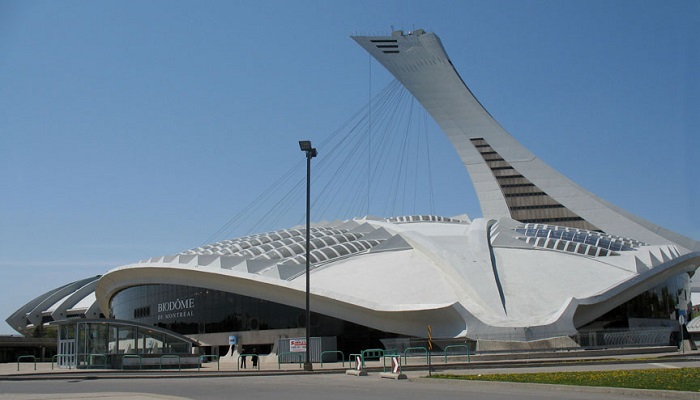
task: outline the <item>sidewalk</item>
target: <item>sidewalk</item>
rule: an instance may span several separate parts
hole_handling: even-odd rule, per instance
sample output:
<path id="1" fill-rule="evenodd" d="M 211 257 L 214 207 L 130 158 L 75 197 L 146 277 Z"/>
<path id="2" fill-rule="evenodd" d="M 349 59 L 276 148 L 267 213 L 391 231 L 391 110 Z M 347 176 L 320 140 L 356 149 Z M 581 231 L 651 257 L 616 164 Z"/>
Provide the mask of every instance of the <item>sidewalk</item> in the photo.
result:
<path id="1" fill-rule="evenodd" d="M 63 379 L 81 377 L 89 377 L 94 379 L 149 378 L 186 376 L 191 377 L 232 376 L 259 375 L 344 373 L 355 366 L 355 362 L 314 363 L 312 372 L 304 371 L 298 363 L 290 363 L 278 364 L 275 356 L 260 357 L 260 369 L 240 369 L 234 359 L 223 359 L 219 363 L 212 361 L 203 363 L 200 368 L 184 368 L 180 370 L 176 368 L 158 369 L 73 369 L 59 368 L 55 363 L 47 362 L 17 362 L 0 364 L 0 380 Z M 564 364 L 569 367 L 577 365 L 584 366 L 599 364 L 623 364 L 633 362 L 638 362 L 642 359 L 679 359 L 697 356 L 700 360 L 700 351 L 680 353 L 663 348 L 655 352 L 625 351 L 613 350 L 571 354 L 562 354 L 557 352 L 543 353 L 504 353 L 468 356 L 450 356 L 446 363 L 443 355 L 432 355 L 431 360 L 432 371 L 437 373 L 470 374 L 484 373 L 496 369 L 506 369 L 545 367 L 555 367 Z M 410 378 L 416 379 L 429 375 L 425 354 L 406 358 L 400 357 L 402 372 Z M 365 370 L 370 373 L 377 373 L 391 370 L 391 359 L 365 362 Z"/>
<path id="2" fill-rule="evenodd" d="M 0 364 L 0 380 L 63 379 L 81 377 L 101 378 L 108 379 L 137 377 L 142 378 L 152 378 L 176 376 L 216 376 L 249 375 L 303 374 L 308 372 L 304 371 L 298 363 L 286 363 L 278 365 L 275 357 L 260 357 L 260 369 L 252 368 L 249 361 L 247 368 L 239 368 L 235 360 L 225 360 L 218 362 L 209 360 L 202 363 L 200 368 L 185 368 L 179 369 L 170 365 L 166 366 L 162 369 L 157 368 L 143 369 L 134 368 L 118 369 L 102 369 L 98 368 L 78 369 L 59 368 L 56 363 L 48 362 L 33 362 L 24 360 L 18 364 L 17 362 Z M 345 362 L 314 364 L 314 373 L 342 373 L 349 368 L 349 362 Z"/>

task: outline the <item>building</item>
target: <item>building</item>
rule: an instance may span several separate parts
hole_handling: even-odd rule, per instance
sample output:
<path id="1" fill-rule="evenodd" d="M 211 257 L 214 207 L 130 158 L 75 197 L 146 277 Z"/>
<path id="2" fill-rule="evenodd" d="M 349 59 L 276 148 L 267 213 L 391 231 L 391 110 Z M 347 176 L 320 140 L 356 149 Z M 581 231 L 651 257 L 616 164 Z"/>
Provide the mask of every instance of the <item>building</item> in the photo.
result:
<path id="1" fill-rule="evenodd" d="M 613 327 L 636 328 L 661 327 L 661 342 L 668 342 L 673 323 L 690 308 L 690 278 L 700 264 L 700 243 L 650 223 L 600 199 L 557 172 L 517 142 L 484 109 L 460 77 L 435 34 L 420 30 L 377 37 L 354 37 L 355 41 L 387 68 L 429 112 L 453 144 L 473 180 L 484 217 L 478 219 L 422 215 L 381 218 L 367 217 L 312 225 L 311 232 L 311 322 L 305 319 L 305 228 L 292 228 L 219 242 L 117 268 L 97 277 L 70 285 L 32 301 L 8 318 L 8 323 L 24 334 L 57 318 L 105 316 L 171 330 L 225 353 L 231 336 L 266 352 L 281 338 L 302 337 L 309 322 L 314 336 L 336 336 L 339 349 L 351 351 L 426 337 L 429 325 L 434 338 L 462 341 L 530 341 L 572 336 L 582 331 Z"/>
<path id="2" fill-rule="evenodd" d="M 36 361 L 45 362 L 50 360 L 56 353 L 57 346 L 55 338 L 26 338 L 26 337 L 2 335 L 0 338 L 0 363 L 4 363 L 17 362 L 18 358 L 25 356 L 32 356 Z M 27 357 L 27 360 L 32 359 Z"/>

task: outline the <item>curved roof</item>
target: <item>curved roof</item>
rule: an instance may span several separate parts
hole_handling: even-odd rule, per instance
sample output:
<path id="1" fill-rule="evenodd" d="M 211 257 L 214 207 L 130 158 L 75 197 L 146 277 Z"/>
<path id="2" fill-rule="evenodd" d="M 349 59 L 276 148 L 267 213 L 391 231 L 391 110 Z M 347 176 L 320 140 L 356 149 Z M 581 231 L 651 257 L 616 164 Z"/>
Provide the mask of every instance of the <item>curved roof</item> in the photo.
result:
<path id="1" fill-rule="evenodd" d="M 99 318 L 101 314 L 93 292 L 101 274 L 93 277 L 84 279 L 67 284 L 43 294 L 37 297 L 21 307 L 6 319 L 7 323 L 14 329 L 23 334 L 27 334 L 39 325 L 69 318 Z"/>
<path id="2" fill-rule="evenodd" d="M 416 336 L 424 335 L 426 325 L 431 324 L 435 337 L 508 338 L 514 340 L 528 340 L 572 334 L 580 327 L 627 300 L 652 288 L 680 273 L 694 271 L 700 261 L 700 253 L 684 253 L 674 245 L 650 245 L 634 239 L 550 224 L 525 224 L 506 218 L 498 220 L 477 219 L 473 221 L 431 216 L 411 216 L 386 219 L 357 219 L 314 225 L 311 234 L 311 310 L 384 331 Z M 304 229 L 292 228 L 213 243 L 169 256 L 156 257 L 109 271 L 105 274 L 65 285 L 36 298 L 15 312 L 7 321 L 19 332 L 27 333 L 39 324 L 72 317 L 94 318 L 109 307 L 110 298 L 122 289 L 143 284 L 177 284 L 231 292 L 301 308 L 305 306 L 305 273 Z"/>
<path id="3" fill-rule="evenodd" d="M 509 219 L 468 221 L 435 217 L 400 217 L 388 219 L 357 219 L 314 226 L 311 233 L 311 310 L 381 330 L 416 336 L 422 336 L 428 323 L 437 337 L 479 337 L 504 335 L 521 340 L 572 334 L 576 329 L 632 297 L 654 287 L 675 274 L 693 271 L 700 260 L 700 253 L 685 254 L 674 245 L 649 245 L 635 239 L 549 224 L 525 224 Z M 97 299 L 103 309 L 109 308 L 109 299 L 121 290 L 134 285 L 157 283 L 183 284 L 238 293 L 301 308 L 305 307 L 304 244 L 296 238 L 305 236 L 304 229 L 294 228 L 219 242 L 185 251 L 173 256 L 156 257 L 110 271 L 101 278 L 96 287 Z"/>

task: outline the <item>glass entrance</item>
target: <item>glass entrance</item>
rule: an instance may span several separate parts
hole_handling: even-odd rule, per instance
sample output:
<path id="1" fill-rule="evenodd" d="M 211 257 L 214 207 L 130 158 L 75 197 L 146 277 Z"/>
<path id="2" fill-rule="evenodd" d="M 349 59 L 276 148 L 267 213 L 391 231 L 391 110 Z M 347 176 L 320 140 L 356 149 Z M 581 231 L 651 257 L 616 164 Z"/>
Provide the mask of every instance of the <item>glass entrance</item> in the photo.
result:
<path id="1" fill-rule="evenodd" d="M 59 341 L 58 345 L 57 364 L 59 368 L 67 368 L 71 369 L 76 367 L 76 348 L 74 339 L 64 339 Z"/>

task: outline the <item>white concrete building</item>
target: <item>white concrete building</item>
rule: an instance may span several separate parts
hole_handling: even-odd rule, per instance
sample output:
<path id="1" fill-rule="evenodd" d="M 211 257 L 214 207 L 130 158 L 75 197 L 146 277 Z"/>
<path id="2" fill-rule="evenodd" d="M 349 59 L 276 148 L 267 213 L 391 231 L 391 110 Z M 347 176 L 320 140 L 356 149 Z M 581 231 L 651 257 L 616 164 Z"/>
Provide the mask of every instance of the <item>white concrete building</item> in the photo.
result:
<path id="1" fill-rule="evenodd" d="M 700 243 L 650 223 L 594 196 L 544 163 L 507 133 L 478 102 L 460 77 L 435 34 L 420 30 L 383 37 L 357 37 L 353 38 L 395 76 L 429 112 L 453 144 L 473 180 L 484 218 L 446 217 L 426 215 L 383 218 L 365 218 L 311 225 L 311 306 L 313 335 L 338 336 L 343 348 L 365 339 L 425 337 L 428 324 L 435 338 L 533 340 L 572 335 L 594 321 L 625 321 L 629 318 L 672 319 L 689 308 L 689 278 L 700 265 Z M 195 338 L 209 345 L 225 345 L 226 337 L 236 334 L 253 343 L 270 343 L 273 338 L 297 335 L 305 324 L 305 229 L 295 228 L 224 241 L 114 269 L 75 288 L 94 287 L 95 303 L 105 316 L 153 324 Z M 66 297 L 48 294 L 17 311 L 7 321 L 22 333 L 42 322 L 41 315 L 55 319 L 79 302 L 64 304 Z M 634 299 L 640 304 L 632 315 L 603 317 Z M 94 314 L 94 304 L 83 308 Z"/>

